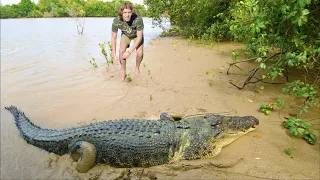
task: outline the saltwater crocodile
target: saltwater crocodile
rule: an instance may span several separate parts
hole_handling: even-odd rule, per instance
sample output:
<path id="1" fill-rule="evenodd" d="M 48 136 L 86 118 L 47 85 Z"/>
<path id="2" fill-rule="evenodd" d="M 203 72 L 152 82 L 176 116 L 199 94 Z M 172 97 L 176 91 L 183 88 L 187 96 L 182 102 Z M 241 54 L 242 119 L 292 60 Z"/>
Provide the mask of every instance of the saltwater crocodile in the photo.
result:
<path id="1" fill-rule="evenodd" d="M 241 136 L 255 129 L 259 122 L 255 117 L 249 116 L 225 116 L 214 114 L 207 114 L 202 116 L 188 117 L 177 120 L 174 119 L 166 113 L 162 113 L 159 120 L 135 119 L 130 119 L 110 120 L 82 126 L 58 130 L 48 129 L 44 129 L 32 123 L 26 115 L 14 106 L 6 107 L 13 115 L 17 126 L 22 137 L 29 143 L 50 152 L 60 155 L 70 153 L 73 158 L 78 161 L 76 169 L 80 172 L 87 172 L 96 163 L 106 163 L 112 166 L 119 167 L 145 167 L 174 162 L 183 159 L 191 160 L 194 159 L 214 157 L 219 153 L 222 147 L 229 144 Z"/>

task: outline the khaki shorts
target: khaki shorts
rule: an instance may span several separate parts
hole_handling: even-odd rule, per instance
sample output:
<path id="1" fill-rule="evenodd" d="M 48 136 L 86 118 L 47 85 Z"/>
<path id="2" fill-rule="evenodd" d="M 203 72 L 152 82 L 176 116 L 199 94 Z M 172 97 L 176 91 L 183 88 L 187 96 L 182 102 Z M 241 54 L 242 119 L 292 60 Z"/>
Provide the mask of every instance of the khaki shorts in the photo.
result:
<path id="1" fill-rule="evenodd" d="M 130 46 L 130 42 L 133 40 L 135 43 L 137 39 L 137 37 L 133 38 L 131 38 L 127 37 L 124 33 L 123 35 L 122 33 L 120 43 L 125 42 L 127 44 L 127 48 L 131 47 Z M 142 39 L 138 47 L 139 47 L 144 44 L 144 37 L 142 37 Z"/>

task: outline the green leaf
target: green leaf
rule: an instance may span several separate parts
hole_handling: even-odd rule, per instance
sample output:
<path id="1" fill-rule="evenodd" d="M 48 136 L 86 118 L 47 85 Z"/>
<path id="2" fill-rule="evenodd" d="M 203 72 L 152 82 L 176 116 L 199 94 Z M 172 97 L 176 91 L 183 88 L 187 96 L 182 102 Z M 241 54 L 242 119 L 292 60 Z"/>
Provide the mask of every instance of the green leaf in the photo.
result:
<path id="1" fill-rule="evenodd" d="M 309 97 L 310 96 L 309 93 L 306 93 L 302 94 L 302 97 Z"/>
<path id="2" fill-rule="evenodd" d="M 297 133 L 302 136 L 304 135 L 305 131 L 305 129 L 301 128 L 297 128 Z"/>
<path id="3" fill-rule="evenodd" d="M 302 107 L 300 110 L 300 114 L 303 114 L 308 112 L 308 109 L 306 107 Z"/>
<path id="4" fill-rule="evenodd" d="M 302 26 L 302 19 L 300 17 L 298 20 L 298 25 L 301 26 Z"/>
<path id="5" fill-rule="evenodd" d="M 266 68 L 266 64 L 264 63 L 260 63 L 260 67 L 261 69 L 265 69 Z"/>
<path id="6" fill-rule="evenodd" d="M 289 130 L 289 134 L 297 136 L 298 134 L 296 128 L 291 127 Z"/>
<path id="7" fill-rule="evenodd" d="M 294 121 L 290 121 L 290 119 L 287 124 L 288 124 L 289 128 L 290 127 L 294 126 Z"/>
<path id="8" fill-rule="evenodd" d="M 302 12 L 303 17 L 304 16 L 309 14 L 310 13 L 308 9 L 304 9 Z"/>
<path id="9" fill-rule="evenodd" d="M 256 59 L 257 62 L 261 62 L 262 61 L 262 57 L 261 59 L 260 57 Z"/>
<path id="10" fill-rule="evenodd" d="M 291 156 L 292 150 L 291 148 L 287 148 L 285 151 L 285 153 L 289 156 Z"/>
<path id="11" fill-rule="evenodd" d="M 284 106 L 284 100 L 280 98 L 277 99 L 278 104 L 282 106 L 283 104 Z"/>
<path id="12" fill-rule="evenodd" d="M 284 121 L 283 123 L 283 127 L 287 129 L 289 129 L 289 127 L 287 123 L 287 122 Z"/>
<path id="13" fill-rule="evenodd" d="M 272 111 L 270 110 L 266 110 L 265 113 L 265 115 L 270 115 Z"/>

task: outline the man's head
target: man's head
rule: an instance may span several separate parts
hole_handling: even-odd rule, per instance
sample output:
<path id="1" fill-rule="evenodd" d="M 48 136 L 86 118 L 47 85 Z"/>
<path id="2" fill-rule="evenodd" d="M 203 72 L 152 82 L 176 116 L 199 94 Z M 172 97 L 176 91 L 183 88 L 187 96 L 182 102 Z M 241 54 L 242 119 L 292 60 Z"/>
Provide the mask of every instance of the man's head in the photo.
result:
<path id="1" fill-rule="evenodd" d="M 135 11 L 131 3 L 124 3 L 119 9 L 119 13 L 118 13 L 121 20 L 123 20 L 127 22 L 129 22 L 131 20 L 131 16 L 135 14 Z"/>

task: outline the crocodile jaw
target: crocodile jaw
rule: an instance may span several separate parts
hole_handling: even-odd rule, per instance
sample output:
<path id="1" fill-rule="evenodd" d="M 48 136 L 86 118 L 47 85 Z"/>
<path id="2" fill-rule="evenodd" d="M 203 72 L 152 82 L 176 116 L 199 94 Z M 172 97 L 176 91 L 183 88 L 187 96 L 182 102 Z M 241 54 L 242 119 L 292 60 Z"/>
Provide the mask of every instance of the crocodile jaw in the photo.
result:
<path id="1" fill-rule="evenodd" d="M 257 128 L 252 127 L 248 129 L 243 131 L 237 131 L 235 132 L 229 131 L 225 133 L 220 134 L 219 136 L 215 138 L 213 144 L 212 142 L 212 146 L 216 146 L 217 147 L 222 148 L 230 144 L 234 141 L 248 133 L 255 130 Z"/>

